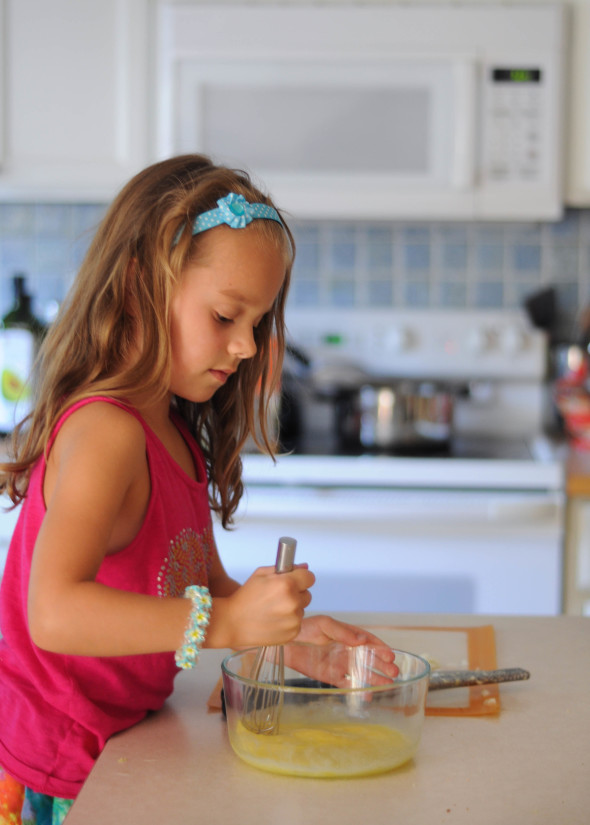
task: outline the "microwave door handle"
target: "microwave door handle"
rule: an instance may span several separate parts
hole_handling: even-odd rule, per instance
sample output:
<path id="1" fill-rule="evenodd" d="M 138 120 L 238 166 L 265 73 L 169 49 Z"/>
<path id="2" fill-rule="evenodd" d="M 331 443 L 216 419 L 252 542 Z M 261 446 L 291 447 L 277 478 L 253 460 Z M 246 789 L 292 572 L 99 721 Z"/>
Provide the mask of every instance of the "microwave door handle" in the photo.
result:
<path id="1" fill-rule="evenodd" d="M 455 108 L 455 122 L 451 184 L 455 189 L 466 190 L 473 188 L 475 176 L 476 124 L 477 100 L 477 68 L 475 59 L 464 58 L 456 61 L 453 67 L 453 73 Z"/>

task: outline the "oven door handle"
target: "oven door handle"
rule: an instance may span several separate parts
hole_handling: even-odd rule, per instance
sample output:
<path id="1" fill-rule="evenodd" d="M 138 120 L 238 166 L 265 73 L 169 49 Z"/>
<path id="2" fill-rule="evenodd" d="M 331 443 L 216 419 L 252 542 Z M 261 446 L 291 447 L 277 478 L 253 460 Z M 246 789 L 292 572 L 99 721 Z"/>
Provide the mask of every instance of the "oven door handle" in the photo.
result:
<path id="1" fill-rule="evenodd" d="M 563 502 L 557 501 L 553 495 L 551 498 L 523 500 L 503 499 L 496 499 L 491 502 L 488 509 L 489 518 L 492 521 L 534 523 L 535 522 L 546 522 L 560 517 L 563 507 Z"/>
<path id="2" fill-rule="evenodd" d="M 324 490 L 311 488 L 301 492 L 274 490 L 272 496 L 250 489 L 239 515 L 249 519 L 254 518 L 266 520 L 286 519 L 330 523 L 336 519 L 341 523 L 356 524 L 361 522 L 407 525 L 418 522 L 426 526 L 423 521 L 426 515 L 429 525 L 518 524 L 537 527 L 561 524 L 565 500 L 561 493 L 550 491 L 544 493 L 522 494 L 512 492 L 475 492 L 447 491 L 440 493 L 432 491 L 410 494 L 406 491 L 390 491 L 390 495 L 378 496 L 368 490 Z"/>

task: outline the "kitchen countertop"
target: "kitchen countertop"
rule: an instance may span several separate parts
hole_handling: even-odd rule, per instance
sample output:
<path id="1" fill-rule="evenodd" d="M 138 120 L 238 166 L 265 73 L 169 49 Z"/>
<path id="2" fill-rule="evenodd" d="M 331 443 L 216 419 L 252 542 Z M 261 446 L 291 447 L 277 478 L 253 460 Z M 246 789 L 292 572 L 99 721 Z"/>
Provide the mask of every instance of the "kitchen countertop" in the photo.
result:
<path id="1" fill-rule="evenodd" d="M 531 681 L 500 685 L 501 714 L 475 717 L 427 716 L 420 748 L 414 760 L 398 770 L 378 776 L 344 780 L 327 780 L 284 777 L 259 771 L 238 759 L 231 750 L 221 714 L 207 712 L 206 702 L 219 676 L 219 665 L 226 652 L 204 650 L 197 670 L 179 674 L 176 691 L 163 709 L 128 731 L 110 740 L 66 819 L 66 825 L 89 825 L 119 822 L 142 825 L 189 822 L 289 825 L 345 825 L 368 821 L 373 825 L 397 823 L 505 825 L 586 825 L 590 820 L 590 719 L 590 619 L 581 617 L 525 617 L 419 614 L 338 614 L 344 620 L 370 625 L 461 627 L 492 624 L 495 630 L 498 666 L 521 666 L 531 671 Z"/>

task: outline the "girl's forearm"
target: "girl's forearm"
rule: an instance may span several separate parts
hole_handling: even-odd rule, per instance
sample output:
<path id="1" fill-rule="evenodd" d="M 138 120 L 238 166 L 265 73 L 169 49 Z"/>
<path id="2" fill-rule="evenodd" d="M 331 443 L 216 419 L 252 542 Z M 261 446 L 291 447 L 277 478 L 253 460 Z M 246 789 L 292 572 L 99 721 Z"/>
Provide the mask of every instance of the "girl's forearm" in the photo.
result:
<path id="1" fill-rule="evenodd" d="M 66 588 L 58 594 L 49 594 L 29 605 L 29 629 L 33 642 L 43 649 L 56 653 L 89 656 L 117 656 L 174 651 L 181 645 L 191 609 L 191 601 L 184 598 L 161 598 L 114 589 L 95 582 L 81 582 Z"/>
<path id="2" fill-rule="evenodd" d="M 36 587 L 31 587 L 29 601 L 29 629 L 33 642 L 43 649 L 62 654 L 90 656 L 118 656 L 175 651 L 183 646 L 193 607 L 191 599 L 180 597 L 162 598 L 114 589 L 92 580 L 54 583 L 42 587 L 39 579 Z M 278 576 L 271 567 L 258 569 L 242 587 L 225 575 L 212 576 L 210 589 L 213 600 L 203 646 L 214 648 L 243 647 L 260 644 L 282 644 L 296 636 L 299 631 L 304 610 L 311 598 L 308 589 L 313 583 L 313 574 L 303 568 Z"/>
<path id="3" fill-rule="evenodd" d="M 176 651 L 183 643 L 192 605 L 188 598 L 161 598 L 114 589 L 95 582 L 85 582 L 74 585 L 62 594 L 46 599 L 44 604 L 30 605 L 29 610 L 29 624 L 32 640 L 37 646 L 55 653 L 88 656 L 121 656 Z M 232 619 L 227 598 L 241 586 L 227 577 L 222 587 L 213 590 L 213 606 L 204 646 L 222 648 L 232 644 Z"/>

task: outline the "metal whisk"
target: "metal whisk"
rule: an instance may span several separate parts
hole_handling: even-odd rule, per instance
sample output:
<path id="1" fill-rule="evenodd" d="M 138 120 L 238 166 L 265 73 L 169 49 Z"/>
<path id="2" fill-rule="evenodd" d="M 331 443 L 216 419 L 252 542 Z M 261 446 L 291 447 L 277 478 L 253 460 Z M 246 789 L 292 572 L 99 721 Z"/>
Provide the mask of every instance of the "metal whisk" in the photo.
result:
<path id="1" fill-rule="evenodd" d="M 278 646 L 265 646 L 260 648 L 257 654 L 249 677 L 255 684 L 245 689 L 243 701 L 242 723 L 250 731 L 259 734 L 273 734 L 278 732 L 279 721 L 283 702 L 283 694 L 281 689 L 284 685 L 284 650 L 282 645 Z M 293 566 L 297 541 L 290 537 L 279 538 L 275 567 L 275 573 L 291 572 Z"/>

